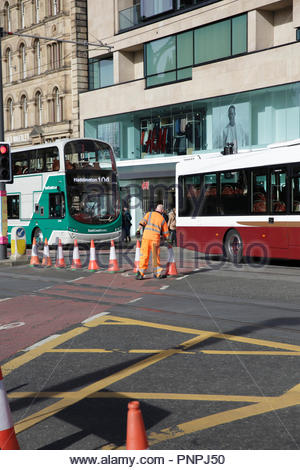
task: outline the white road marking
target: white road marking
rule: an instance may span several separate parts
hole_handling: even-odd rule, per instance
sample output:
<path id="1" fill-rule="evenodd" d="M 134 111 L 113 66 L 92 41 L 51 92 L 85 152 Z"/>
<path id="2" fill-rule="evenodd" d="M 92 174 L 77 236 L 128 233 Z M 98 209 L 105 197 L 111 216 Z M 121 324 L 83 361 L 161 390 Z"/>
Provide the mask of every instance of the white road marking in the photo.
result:
<path id="1" fill-rule="evenodd" d="M 10 329 L 22 326 L 26 325 L 25 324 L 24 322 L 15 322 L 11 323 L 2 325 L 0 325 L 0 330 L 3 330 Z"/>
<path id="2" fill-rule="evenodd" d="M 127 303 L 134 303 L 135 302 L 143 299 L 143 297 L 139 297 L 141 298 L 137 298 L 130 301 Z"/>
<path id="3" fill-rule="evenodd" d="M 97 314 L 86 319 L 81 322 L 83 324 L 91 321 L 97 318 L 110 314 L 110 312 L 102 312 L 98 314 Z"/>
<path id="4" fill-rule="evenodd" d="M 188 275 L 184 275 L 184 276 L 177 278 L 176 279 L 176 280 L 180 280 L 185 278 L 190 276 Z"/>
<path id="5" fill-rule="evenodd" d="M 39 342 L 36 343 L 22 350 L 25 351 L 29 351 L 34 349 L 60 336 L 61 335 L 53 335 L 49 337 L 44 339 Z"/>
<path id="6" fill-rule="evenodd" d="M 84 277 L 80 277 L 72 280 L 68 280 L 67 282 L 75 282 L 79 280 L 84 279 Z"/>
<path id="7" fill-rule="evenodd" d="M 161 287 L 160 290 L 164 290 L 170 287 L 168 286 L 170 285 L 165 285 Z"/>
<path id="8" fill-rule="evenodd" d="M 9 300 L 12 298 L 2 298 L 4 299 L 0 299 L 0 302 L 7 301 L 5 300 Z"/>

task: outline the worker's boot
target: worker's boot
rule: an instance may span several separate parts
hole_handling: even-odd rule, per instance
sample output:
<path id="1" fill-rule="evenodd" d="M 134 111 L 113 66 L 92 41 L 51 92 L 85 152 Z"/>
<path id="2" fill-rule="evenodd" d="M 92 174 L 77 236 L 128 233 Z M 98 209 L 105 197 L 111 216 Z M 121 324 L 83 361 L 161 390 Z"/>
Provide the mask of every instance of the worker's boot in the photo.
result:
<path id="1" fill-rule="evenodd" d="M 136 279 L 139 280 L 143 280 L 144 277 L 143 276 L 139 271 L 136 275 Z"/>

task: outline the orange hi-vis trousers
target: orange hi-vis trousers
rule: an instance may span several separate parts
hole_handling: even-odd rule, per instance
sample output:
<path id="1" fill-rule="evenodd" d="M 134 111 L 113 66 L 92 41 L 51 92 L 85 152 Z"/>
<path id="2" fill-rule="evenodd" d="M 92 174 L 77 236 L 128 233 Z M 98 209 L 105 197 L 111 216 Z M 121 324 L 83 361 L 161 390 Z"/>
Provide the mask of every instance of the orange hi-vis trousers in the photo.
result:
<path id="1" fill-rule="evenodd" d="M 155 276 L 159 276 L 162 273 L 163 269 L 160 264 L 160 241 L 154 240 L 148 240 L 142 239 L 140 254 L 139 267 L 139 272 L 144 276 L 145 272 L 148 268 L 150 253 L 152 253 L 152 259 L 153 273 Z"/>

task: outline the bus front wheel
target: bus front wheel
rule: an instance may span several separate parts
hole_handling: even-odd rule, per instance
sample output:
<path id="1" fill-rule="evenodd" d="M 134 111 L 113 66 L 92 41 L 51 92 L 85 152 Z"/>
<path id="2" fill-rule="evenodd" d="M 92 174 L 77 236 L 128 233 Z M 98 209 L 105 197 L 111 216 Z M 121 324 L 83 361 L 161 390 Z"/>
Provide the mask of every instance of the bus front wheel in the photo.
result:
<path id="1" fill-rule="evenodd" d="M 44 239 L 43 234 L 40 228 L 38 227 L 34 229 L 32 241 L 33 241 L 34 238 L 36 241 L 37 248 L 43 248 L 44 243 Z"/>
<path id="2" fill-rule="evenodd" d="M 224 244 L 224 248 L 226 256 L 229 261 L 233 263 L 237 263 L 237 264 L 241 262 L 243 255 L 243 246 L 242 239 L 240 235 L 236 230 L 232 229 L 227 233 Z"/>

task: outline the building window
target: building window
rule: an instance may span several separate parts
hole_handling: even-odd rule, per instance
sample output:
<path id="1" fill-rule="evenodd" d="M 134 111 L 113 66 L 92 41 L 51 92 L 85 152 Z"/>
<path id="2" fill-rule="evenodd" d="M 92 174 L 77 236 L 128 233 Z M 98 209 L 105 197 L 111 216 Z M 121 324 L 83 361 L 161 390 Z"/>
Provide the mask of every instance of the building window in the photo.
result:
<path id="1" fill-rule="evenodd" d="M 145 45 L 146 51 L 146 58 L 145 71 L 147 87 L 155 86 L 180 80 L 192 78 L 192 67 L 198 65 L 209 62 L 230 57 L 247 52 L 247 15 L 241 15 L 230 19 L 221 21 L 175 35 L 149 42 Z"/>
<path id="2" fill-rule="evenodd" d="M 147 19 L 160 14 L 173 10 L 173 0 L 141 0 L 141 15 L 142 19 Z"/>
<path id="3" fill-rule="evenodd" d="M 56 122 L 61 122 L 62 120 L 62 99 L 60 96 L 58 88 L 56 86 L 53 91 L 53 121 Z"/>
<path id="4" fill-rule="evenodd" d="M 38 23 L 40 22 L 40 0 L 35 0 L 35 22 Z"/>
<path id="5" fill-rule="evenodd" d="M 119 0 L 119 32 L 145 25 L 162 18 L 166 18 L 175 15 L 178 11 L 182 12 L 201 7 L 205 7 L 209 4 L 216 3 L 222 0 L 136 0 L 124 1 Z"/>
<path id="6" fill-rule="evenodd" d="M 42 125 L 42 96 L 40 91 L 38 91 L 35 96 L 35 104 L 36 118 L 35 120 L 37 125 Z"/>
<path id="7" fill-rule="evenodd" d="M 26 66 L 26 54 L 25 45 L 23 44 L 22 43 L 19 50 L 20 64 L 21 79 L 25 79 L 27 75 Z"/>
<path id="8" fill-rule="evenodd" d="M 6 2 L 4 6 L 4 29 L 7 31 L 11 31 L 11 20 L 10 7 L 9 2 Z"/>
<path id="9" fill-rule="evenodd" d="M 61 65 L 62 51 L 62 44 L 63 43 L 59 42 L 57 43 L 53 43 L 49 45 L 48 46 L 48 62 L 50 70 L 52 70 L 60 68 L 62 64 Z"/>
<path id="10" fill-rule="evenodd" d="M 237 17 L 202 27 L 195 30 L 195 63 L 199 64 L 224 58 L 247 52 L 247 15 L 242 15 Z"/>
<path id="11" fill-rule="evenodd" d="M 114 81 L 113 70 L 113 56 L 109 56 L 101 59 L 99 57 L 97 58 L 89 59 L 89 90 L 92 90 L 109 86 L 113 85 Z"/>
<path id="12" fill-rule="evenodd" d="M 14 123 L 13 106 L 13 102 L 12 98 L 9 98 L 7 101 L 7 130 L 11 131 L 12 130 L 14 129 Z"/>
<path id="13" fill-rule="evenodd" d="M 42 74 L 41 73 L 41 55 L 40 46 L 40 42 L 37 38 L 34 43 L 34 47 L 35 63 L 35 73 L 38 75 Z"/>
<path id="14" fill-rule="evenodd" d="M 21 100 L 21 127 L 23 128 L 27 128 L 28 126 L 28 110 L 27 97 L 24 95 L 22 95 Z"/>
<path id="15" fill-rule="evenodd" d="M 60 0 L 49 0 L 49 14 L 50 16 L 54 16 L 58 14 L 60 11 Z"/>
<path id="16" fill-rule="evenodd" d="M 219 59 L 230 56 L 231 42 L 230 20 L 221 21 L 221 22 L 199 28 L 195 30 L 195 63 L 199 64 Z"/>
<path id="17" fill-rule="evenodd" d="M 18 7 L 19 11 L 19 28 L 22 29 L 25 27 L 25 6 L 24 1 L 20 0 L 19 1 Z"/>
<path id="18" fill-rule="evenodd" d="M 8 83 L 11 83 L 13 79 L 13 75 L 12 58 L 12 53 L 10 48 L 9 47 L 6 51 L 6 79 Z"/>

